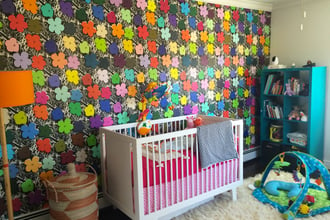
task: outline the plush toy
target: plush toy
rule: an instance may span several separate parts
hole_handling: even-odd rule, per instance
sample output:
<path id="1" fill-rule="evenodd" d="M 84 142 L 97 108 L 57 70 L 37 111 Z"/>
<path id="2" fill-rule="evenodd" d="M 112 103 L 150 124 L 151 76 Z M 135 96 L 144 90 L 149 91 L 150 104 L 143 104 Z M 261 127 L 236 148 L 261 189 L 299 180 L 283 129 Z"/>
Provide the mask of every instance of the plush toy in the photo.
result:
<path id="1" fill-rule="evenodd" d="M 294 106 L 293 110 L 289 113 L 288 118 L 290 120 L 294 120 L 292 119 L 299 120 L 300 120 L 300 112 L 298 107 L 296 106 Z"/>
<path id="2" fill-rule="evenodd" d="M 294 95 L 294 93 L 291 88 L 290 83 L 286 83 L 285 85 L 286 89 L 284 93 L 284 95 L 286 95 L 290 96 Z"/>
<path id="3" fill-rule="evenodd" d="M 202 125 L 202 118 L 200 117 L 198 117 L 194 119 L 194 126 L 196 127 Z"/>
<path id="4" fill-rule="evenodd" d="M 301 118 L 300 117 L 301 121 L 307 121 L 307 117 L 302 110 L 301 112 L 300 110 L 300 114 Z"/>
<path id="5" fill-rule="evenodd" d="M 275 196 L 279 196 L 279 191 L 277 190 L 284 190 L 288 192 L 287 196 L 290 198 L 296 196 L 300 193 L 301 189 L 298 184 L 290 182 L 287 182 L 274 180 L 266 183 L 265 188 L 266 192 L 270 194 Z"/>
<path id="6" fill-rule="evenodd" d="M 191 117 L 187 117 L 187 128 L 194 128 L 194 119 L 192 115 Z"/>

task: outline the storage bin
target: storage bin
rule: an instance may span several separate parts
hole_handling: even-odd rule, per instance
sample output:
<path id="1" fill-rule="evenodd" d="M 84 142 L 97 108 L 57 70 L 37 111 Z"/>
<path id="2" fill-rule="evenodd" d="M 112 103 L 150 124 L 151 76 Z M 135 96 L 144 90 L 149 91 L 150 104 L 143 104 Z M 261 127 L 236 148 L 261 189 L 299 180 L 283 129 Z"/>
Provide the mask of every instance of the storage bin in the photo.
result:
<path id="1" fill-rule="evenodd" d="M 289 138 L 289 142 L 295 144 L 303 146 L 306 146 L 307 144 L 307 135 L 306 135 L 302 133 L 296 132 L 291 132 L 293 133 L 288 133 L 287 136 Z"/>
<path id="2" fill-rule="evenodd" d="M 283 133 L 283 126 L 281 125 L 277 125 L 271 124 L 270 127 L 270 140 L 274 142 L 280 142 L 282 141 Z"/>
<path id="3" fill-rule="evenodd" d="M 97 178 L 94 170 L 94 174 L 86 172 L 76 172 L 74 163 L 71 163 L 67 165 L 68 170 L 67 174 L 56 177 L 54 180 L 45 182 L 49 204 L 50 212 L 50 219 L 63 220 L 76 220 L 80 219 L 89 220 L 97 220 L 99 215 L 98 208 L 98 197 Z"/>

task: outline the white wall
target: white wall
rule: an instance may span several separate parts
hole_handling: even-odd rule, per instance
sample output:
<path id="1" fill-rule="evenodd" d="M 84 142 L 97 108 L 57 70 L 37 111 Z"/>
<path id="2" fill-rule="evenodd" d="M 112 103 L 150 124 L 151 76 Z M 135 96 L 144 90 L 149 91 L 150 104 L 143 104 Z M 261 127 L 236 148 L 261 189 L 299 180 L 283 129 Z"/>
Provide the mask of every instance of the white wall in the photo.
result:
<path id="1" fill-rule="evenodd" d="M 315 0 L 311 1 L 305 0 L 302 4 L 292 5 L 285 7 L 277 8 L 273 8 L 271 19 L 271 56 L 278 56 L 280 64 L 291 66 L 292 63 L 295 63 L 297 67 L 304 65 L 309 60 L 316 63 L 317 66 L 327 66 L 328 70 L 327 81 L 326 110 L 325 137 L 324 161 L 328 168 L 330 168 L 330 87 L 330 6 L 330 0 Z M 306 18 L 303 18 L 303 11 L 306 11 Z M 303 29 L 301 32 L 300 27 L 303 23 Z"/>

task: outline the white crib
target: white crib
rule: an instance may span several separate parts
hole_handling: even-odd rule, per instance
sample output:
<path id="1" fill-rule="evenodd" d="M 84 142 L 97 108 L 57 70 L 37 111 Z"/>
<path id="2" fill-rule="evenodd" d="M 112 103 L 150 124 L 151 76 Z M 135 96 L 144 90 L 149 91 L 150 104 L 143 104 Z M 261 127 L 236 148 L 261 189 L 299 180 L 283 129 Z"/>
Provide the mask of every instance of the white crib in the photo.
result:
<path id="1" fill-rule="evenodd" d="M 198 145 L 196 128 L 185 129 L 187 116 L 182 116 L 165 119 L 152 120 L 153 127 L 151 132 L 145 137 L 138 136 L 136 128 L 137 123 L 131 123 L 100 128 L 101 140 L 101 158 L 103 195 L 105 199 L 132 219 L 169 219 L 211 199 L 216 195 L 231 190 L 233 200 L 237 199 L 236 188 L 243 184 L 243 120 L 239 120 L 209 116 L 201 116 L 204 124 L 227 120 L 232 120 L 235 146 L 237 146 L 238 158 L 228 160 L 214 164 L 206 168 L 200 168 Z"/>

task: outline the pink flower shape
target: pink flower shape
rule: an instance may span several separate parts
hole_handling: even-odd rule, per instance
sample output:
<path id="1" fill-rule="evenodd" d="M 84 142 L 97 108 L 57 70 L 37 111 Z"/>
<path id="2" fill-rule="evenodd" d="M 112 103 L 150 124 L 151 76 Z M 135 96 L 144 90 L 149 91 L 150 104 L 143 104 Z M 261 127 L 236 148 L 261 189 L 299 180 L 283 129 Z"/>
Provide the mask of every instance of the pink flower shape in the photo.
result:
<path id="1" fill-rule="evenodd" d="M 225 83 L 224 87 L 228 89 L 229 87 L 230 89 L 230 84 L 229 80 L 226 80 Z"/>
<path id="2" fill-rule="evenodd" d="M 244 66 L 245 61 L 243 57 L 240 57 L 239 61 L 239 65 L 242 66 Z"/>
<path id="3" fill-rule="evenodd" d="M 49 97 L 45 91 L 40 91 L 36 92 L 36 100 L 35 100 L 37 104 L 47 104 L 47 102 L 49 99 Z"/>
<path id="4" fill-rule="evenodd" d="M 113 121 L 111 117 L 106 117 L 104 118 L 103 119 L 103 126 L 109 126 L 113 125 Z"/>
<path id="5" fill-rule="evenodd" d="M 203 79 L 205 80 L 201 80 L 201 88 L 205 90 L 209 89 L 208 88 L 208 79 Z"/>
<path id="6" fill-rule="evenodd" d="M 137 7 L 143 10 L 144 11 L 147 6 L 147 4 L 146 0 L 137 0 Z"/>
<path id="7" fill-rule="evenodd" d="M 179 65 L 179 60 L 177 56 L 173 57 L 172 58 L 172 66 L 174 67 L 178 67 Z"/>
<path id="8" fill-rule="evenodd" d="M 191 87 L 192 92 L 193 91 L 197 91 L 198 89 L 198 83 L 196 82 L 192 82 Z"/>
<path id="9" fill-rule="evenodd" d="M 111 95 L 111 91 L 109 87 L 103 87 L 101 90 L 101 97 L 107 99 L 109 99 Z"/>
<path id="10" fill-rule="evenodd" d="M 198 98 L 200 103 L 204 103 L 205 102 L 205 98 L 204 94 L 201 94 Z"/>
<path id="11" fill-rule="evenodd" d="M 223 8 L 218 8 L 217 10 L 217 14 L 218 18 L 220 18 L 222 20 L 224 16 L 224 13 Z"/>
<path id="12" fill-rule="evenodd" d="M 116 95 L 120 96 L 119 95 L 123 97 L 127 94 L 128 90 L 126 89 L 126 85 L 127 84 L 123 83 L 120 85 L 116 85 L 116 91 L 117 89 L 116 94 Z"/>
<path id="13" fill-rule="evenodd" d="M 192 109 L 192 114 L 197 114 L 199 111 L 198 106 L 193 106 Z"/>
<path id="14" fill-rule="evenodd" d="M 220 47 L 216 47 L 215 51 L 215 55 L 218 56 L 220 55 L 221 51 Z"/>
<path id="15" fill-rule="evenodd" d="M 122 4 L 122 0 L 110 0 L 110 3 L 116 5 L 114 6 L 119 7 L 120 4 Z"/>
<path id="16" fill-rule="evenodd" d="M 78 69 L 80 64 L 78 57 L 75 55 L 71 55 L 73 56 L 69 56 L 68 59 L 68 64 L 67 64 L 69 68 L 74 69 Z"/>
<path id="17" fill-rule="evenodd" d="M 208 14 L 207 6 L 205 4 L 204 6 L 200 6 L 200 15 L 204 17 L 205 18 Z"/>
<path id="18" fill-rule="evenodd" d="M 122 107 L 120 103 L 121 102 L 118 102 L 113 105 L 113 109 L 115 113 L 120 113 L 122 109 Z"/>
<path id="19" fill-rule="evenodd" d="M 143 53 L 143 48 L 142 44 L 139 44 L 135 46 L 136 54 L 138 55 L 142 55 Z"/>
<path id="20" fill-rule="evenodd" d="M 19 50 L 19 45 L 16 39 L 14 38 L 10 38 L 8 41 L 7 39 L 5 43 L 7 50 L 7 51 L 12 52 L 18 52 Z"/>

